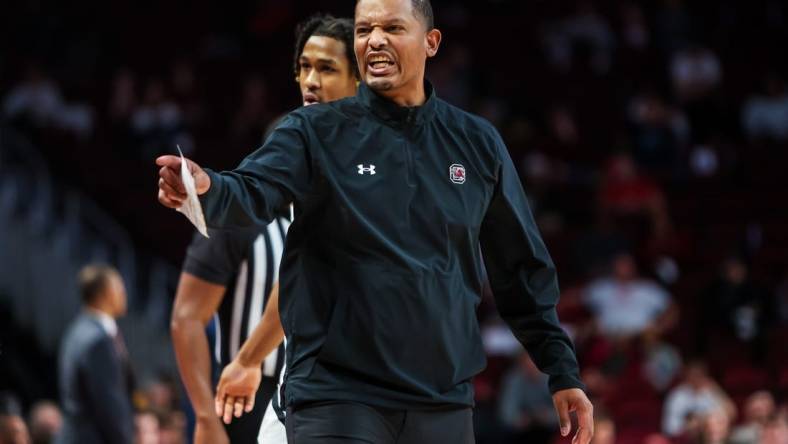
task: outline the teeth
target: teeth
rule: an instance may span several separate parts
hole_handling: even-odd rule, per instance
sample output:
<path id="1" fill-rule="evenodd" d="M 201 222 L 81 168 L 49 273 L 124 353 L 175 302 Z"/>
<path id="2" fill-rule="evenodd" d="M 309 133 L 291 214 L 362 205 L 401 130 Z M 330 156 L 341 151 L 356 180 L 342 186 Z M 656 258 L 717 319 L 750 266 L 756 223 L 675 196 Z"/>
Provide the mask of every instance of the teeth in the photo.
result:
<path id="1" fill-rule="evenodd" d="M 375 56 L 370 58 L 370 63 L 375 63 L 384 62 L 388 63 L 390 62 L 389 58 L 388 58 L 384 56 Z"/>

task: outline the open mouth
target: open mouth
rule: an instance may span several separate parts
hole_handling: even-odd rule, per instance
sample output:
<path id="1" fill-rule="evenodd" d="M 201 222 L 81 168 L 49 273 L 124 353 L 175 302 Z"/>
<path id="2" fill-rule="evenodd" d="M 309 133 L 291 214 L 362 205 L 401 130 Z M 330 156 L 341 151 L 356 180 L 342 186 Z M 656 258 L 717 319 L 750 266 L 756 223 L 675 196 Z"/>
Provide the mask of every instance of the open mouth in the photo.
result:
<path id="1" fill-rule="evenodd" d="M 303 99 L 303 105 L 306 106 L 312 105 L 320 103 L 320 100 L 317 95 L 316 95 L 312 93 L 305 93 Z"/>
<path id="2" fill-rule="evenodd" d="M 394 66 L 394 62 L 392 58 L 387 54 L 383 53 L 379 53 L 375 54 L 370 54 L 367 58 L 367 65 L 370 72 L 374 75 L 384 75 L 389 74 L 392 70 Z"/>

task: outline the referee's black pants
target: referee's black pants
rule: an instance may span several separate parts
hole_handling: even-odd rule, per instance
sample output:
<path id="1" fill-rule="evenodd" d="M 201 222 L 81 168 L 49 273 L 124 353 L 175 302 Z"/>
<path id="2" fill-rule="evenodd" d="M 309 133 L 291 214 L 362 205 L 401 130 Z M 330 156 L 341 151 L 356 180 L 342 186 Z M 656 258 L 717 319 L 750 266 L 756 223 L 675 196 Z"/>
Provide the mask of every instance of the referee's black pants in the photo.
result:
<path id="1" fill-rule="evenodd" d="M 353 402 L 327 402 L 307 405 L 288 410 L 286 418 L 286 428 L 288 444 L 423 444 L 434 443 L 471 444 L 475 442 L 473 431 L 472 408 L 464 408 L 445 410 L 397 410 L 380 408 Z"/>

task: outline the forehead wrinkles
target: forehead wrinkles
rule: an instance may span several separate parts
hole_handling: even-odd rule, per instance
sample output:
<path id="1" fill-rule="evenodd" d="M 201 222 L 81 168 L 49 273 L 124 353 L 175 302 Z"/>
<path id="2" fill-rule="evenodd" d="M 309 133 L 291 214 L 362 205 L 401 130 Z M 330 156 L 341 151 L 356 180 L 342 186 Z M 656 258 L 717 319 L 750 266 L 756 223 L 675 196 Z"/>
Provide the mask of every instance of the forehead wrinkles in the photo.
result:
<path id="1" fill-rule="evenodd" d="M 380 14 L 376 16 L 361 17 L 356 21 L 356 25 L 362 24 L 370 26 L 382 26 L 393 23 L 401 23 L 405 21 L 401 17 L 388 14 Z"/>
<path id="2" fill-rule="evenodd" d="M 380 2 L 374 2 L 374 5 L 369 5 L 370 2 L 359 2 L 357 6 L 355 24 L 361 23 L 369 25 L 379 25 L 388 24 L 395 21 L 402 22 L 407 22 L 408 11 L 403 11 L 401 7 L 396 11 L 393 11 Z"/>

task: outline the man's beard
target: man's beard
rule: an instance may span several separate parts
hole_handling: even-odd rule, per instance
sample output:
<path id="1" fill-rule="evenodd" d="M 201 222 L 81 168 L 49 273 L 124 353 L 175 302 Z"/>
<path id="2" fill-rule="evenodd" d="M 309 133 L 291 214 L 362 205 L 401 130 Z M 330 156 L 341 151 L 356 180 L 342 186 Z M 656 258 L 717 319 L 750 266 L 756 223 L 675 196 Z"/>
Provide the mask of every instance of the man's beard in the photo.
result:
<path id="1" fill-rule="evenodd" d="M 393 82 L 387 79 L 373 79 L 374 80 L 367 82 L 368 86 L 374 91 L 381 92 L 389 91 L 394 87 Z"/>

